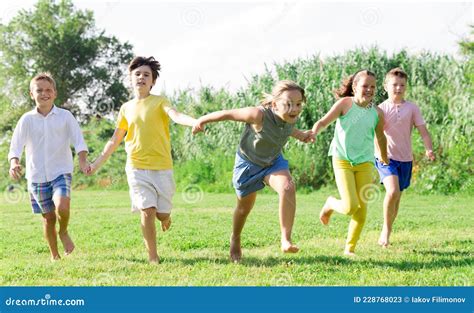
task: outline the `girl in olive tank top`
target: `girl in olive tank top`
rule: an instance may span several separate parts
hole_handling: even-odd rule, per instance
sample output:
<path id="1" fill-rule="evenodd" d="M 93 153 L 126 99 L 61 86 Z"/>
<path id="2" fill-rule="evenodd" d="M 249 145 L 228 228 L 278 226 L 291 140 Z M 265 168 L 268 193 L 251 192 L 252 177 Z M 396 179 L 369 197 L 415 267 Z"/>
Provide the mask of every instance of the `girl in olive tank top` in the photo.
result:
<path id="1" fill-rule="evenodd" d="M 233 223 L 233 229 L 230 244 L 230 257 L 233 262 L 239 262 L 242 256 L 241 243 L 240 237 L 247 217 L 253 207 L 256 199 L 257 191 L 268 185 L 274 189 L 279 195 L 279 207 L 281 238 L 281 250 L 286 253 L 295 253 L 300 249 L 292 242 L 291 237 L 296 208 L 295 187 L 289 171 L 288 162 L 282 157 L 282 149 L 290 136 L 294 137 L 304 142 L 309 142 L 312 131 L 302 132 L 293 127 L 301 112 L 305 97 L 304 90 L 293 81 L 280 81 L 274 87 L 270 96 L 258 107 L 252 107 L 214 112 L 201 117 L 193 130 L 193 134 L 202 131 L 206 123 L 228 120 L 237 121 L 246 123 L 236 155 L 233 178 L 233 184 L 237 194 L 237 206 L 234 212 Z"/>
<path id="2" fill-rule="evenodd" d="M 329 196 L 320 213 L 320 220 L 326 226 L 329 222 L 330 216 L 334 211 L 351 216 L 348 235 L 345 247 L 344 254 L 352 256 L 366 219 L 367 209 L 367 203 L 372 193 L 377 192 L 379 187 L 372 181 L 372 174 L 374 159 L 374 137 L 378 138 L 377 143 L 380 149 L 382 162 L 388 163 L 386 144 L 386 140 L 383 130 L 383 113 L 371 103 L 375 94 L 375 86 L 376 82 L 374 73 L 363 69 L 346 79 L 340 89 L 335 92 L 339 98 L 326 115 L 313 125 L 313 135 L 315 136 L 336 119 L 336 125 L 333 139 L 330 146 L 328 155 L 332 156 L 335 179 L 341 199 Z"/>

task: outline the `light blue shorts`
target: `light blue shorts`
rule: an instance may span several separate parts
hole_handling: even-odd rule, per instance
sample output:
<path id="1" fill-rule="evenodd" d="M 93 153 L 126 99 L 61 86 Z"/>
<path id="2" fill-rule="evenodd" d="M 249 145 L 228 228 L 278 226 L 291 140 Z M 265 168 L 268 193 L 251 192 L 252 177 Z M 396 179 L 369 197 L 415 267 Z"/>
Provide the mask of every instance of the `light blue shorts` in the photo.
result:
<path id="1" fill-rule="evenodd" d="M 271 166 L 267 167 L 262 167 L 253 163 L 237 152 L 235 162 L 233 174 L 233 185 L 236 191 L 237 196 L 240 198 L 244 197 L 265 187 L 264 178 L 272 173 L 283 170 L 289 170 L 288 161 L 280 154 Z"/>
<path id="2" fill-rule="evenodd" d="M 63 174 L 60 175 L 52 181 L 43 183 L 29 183 L 28 189 L 29 189 L 31 204 L 33 213 L 38 214 L 43 214 L 51 212 L 55 210 L 55 205 L 53 201 L 54 196 L 66 197 L 70 198 L 72 174 Z"/>

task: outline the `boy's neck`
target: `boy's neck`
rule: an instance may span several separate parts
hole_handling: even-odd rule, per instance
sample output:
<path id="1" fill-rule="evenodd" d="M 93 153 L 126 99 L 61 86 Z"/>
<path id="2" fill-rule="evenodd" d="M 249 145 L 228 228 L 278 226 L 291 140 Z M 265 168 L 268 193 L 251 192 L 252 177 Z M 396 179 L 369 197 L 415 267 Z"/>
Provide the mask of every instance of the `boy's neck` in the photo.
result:
<path id="1" fill-rule="evenodd" d="M 38 112 L 39 113 L 44 116 L 47 116 L 51 111 L 54 105 L 52 104 L 49 106 L 43 106 L 37 105 L 36 108 Z"/>
<path id="2" fill-rule="evenodd" d="M 148 92 L 144 92 L 140 93 L 141 92 L 135 92 L 135 97 L 139 100 L 141 100 L 147 98 L 150 94 L 149 90 Z"/>
<path id="3" fill-rule="evenodd" d="M 389 98 L 390 101 L 394 104 L 401 104 L 405 102 L 404 98 Z"/>

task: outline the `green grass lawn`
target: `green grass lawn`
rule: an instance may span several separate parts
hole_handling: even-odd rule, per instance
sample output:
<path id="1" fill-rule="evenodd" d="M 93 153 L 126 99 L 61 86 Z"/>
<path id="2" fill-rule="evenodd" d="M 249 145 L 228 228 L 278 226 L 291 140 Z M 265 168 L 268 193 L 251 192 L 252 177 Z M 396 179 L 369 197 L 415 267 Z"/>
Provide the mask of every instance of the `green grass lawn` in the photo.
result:
<path id="1" fill-rule="evenodd" d="M 71 285 L 75 286 L 130 285 L 183 285 L 187 286 L 260 285 L 266 286 L 291 285 L 438 286 L 472 286 L 474 277 L 473 264 L 473 198 L 468 196 L 422 196 L 414 194 L 404 195 L 392 239 L 393 245 L 388 249 L 382 249 L 376 244 L 382 221 L 382 197 L 369 205 L 369 215 L 357 249 L 358 257 L 348 258 L 342 255 L 349 217 L 334 214 L 329 227 L 323 227 L 318 220 L 319 210 L 329 191 L 321 191 L 308 195 L 297 195 L 297 215 L 294 230 L 294 240 L 301 248 L 300 254 L 284 255 L 279 250 L 278 202 L 276 194 L 262 194 L 258 196 L 256 205 L 249 217 L 243 235 L 244 258 L 240 265 L 228 262 L 229 239 L 235 196 L 231 194 L 204 194 L 200 197 L 177 193 L 174 200 L 172 229 L 166 233 L 158 232 L 158 251 L 163 262 L 157 266 L 148 264 L 139 224 L 139 215 L 130 214 L 128 191 L 73 191 L 70 233 L 76 244 L 76 252 L 56 263 L 51 263 L 46 243 L 42 236 L 40 217 L 32 214 L 25 194 L 13 195 L 4 192 L 0 199 L 0 259 L 1 285 Z"/>

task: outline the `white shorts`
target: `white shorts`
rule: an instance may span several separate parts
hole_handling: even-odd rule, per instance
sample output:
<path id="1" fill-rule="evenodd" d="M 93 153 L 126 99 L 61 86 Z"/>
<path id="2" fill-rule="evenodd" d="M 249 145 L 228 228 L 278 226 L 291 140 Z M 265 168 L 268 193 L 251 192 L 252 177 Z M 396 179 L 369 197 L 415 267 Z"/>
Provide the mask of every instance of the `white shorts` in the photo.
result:
<path id="1" fill-rule="evenodd" d="M 152 207 L 155 207 L 158 213 L 171 213 L 172 205 L 172 198 L 175 192 L 175 184 L 173 176 L 173 170 L 152 170 L 136 169 L 127 167 L 126 171 L 132 205 L 132 212 L 139 212 L 144 209 Z"/>

